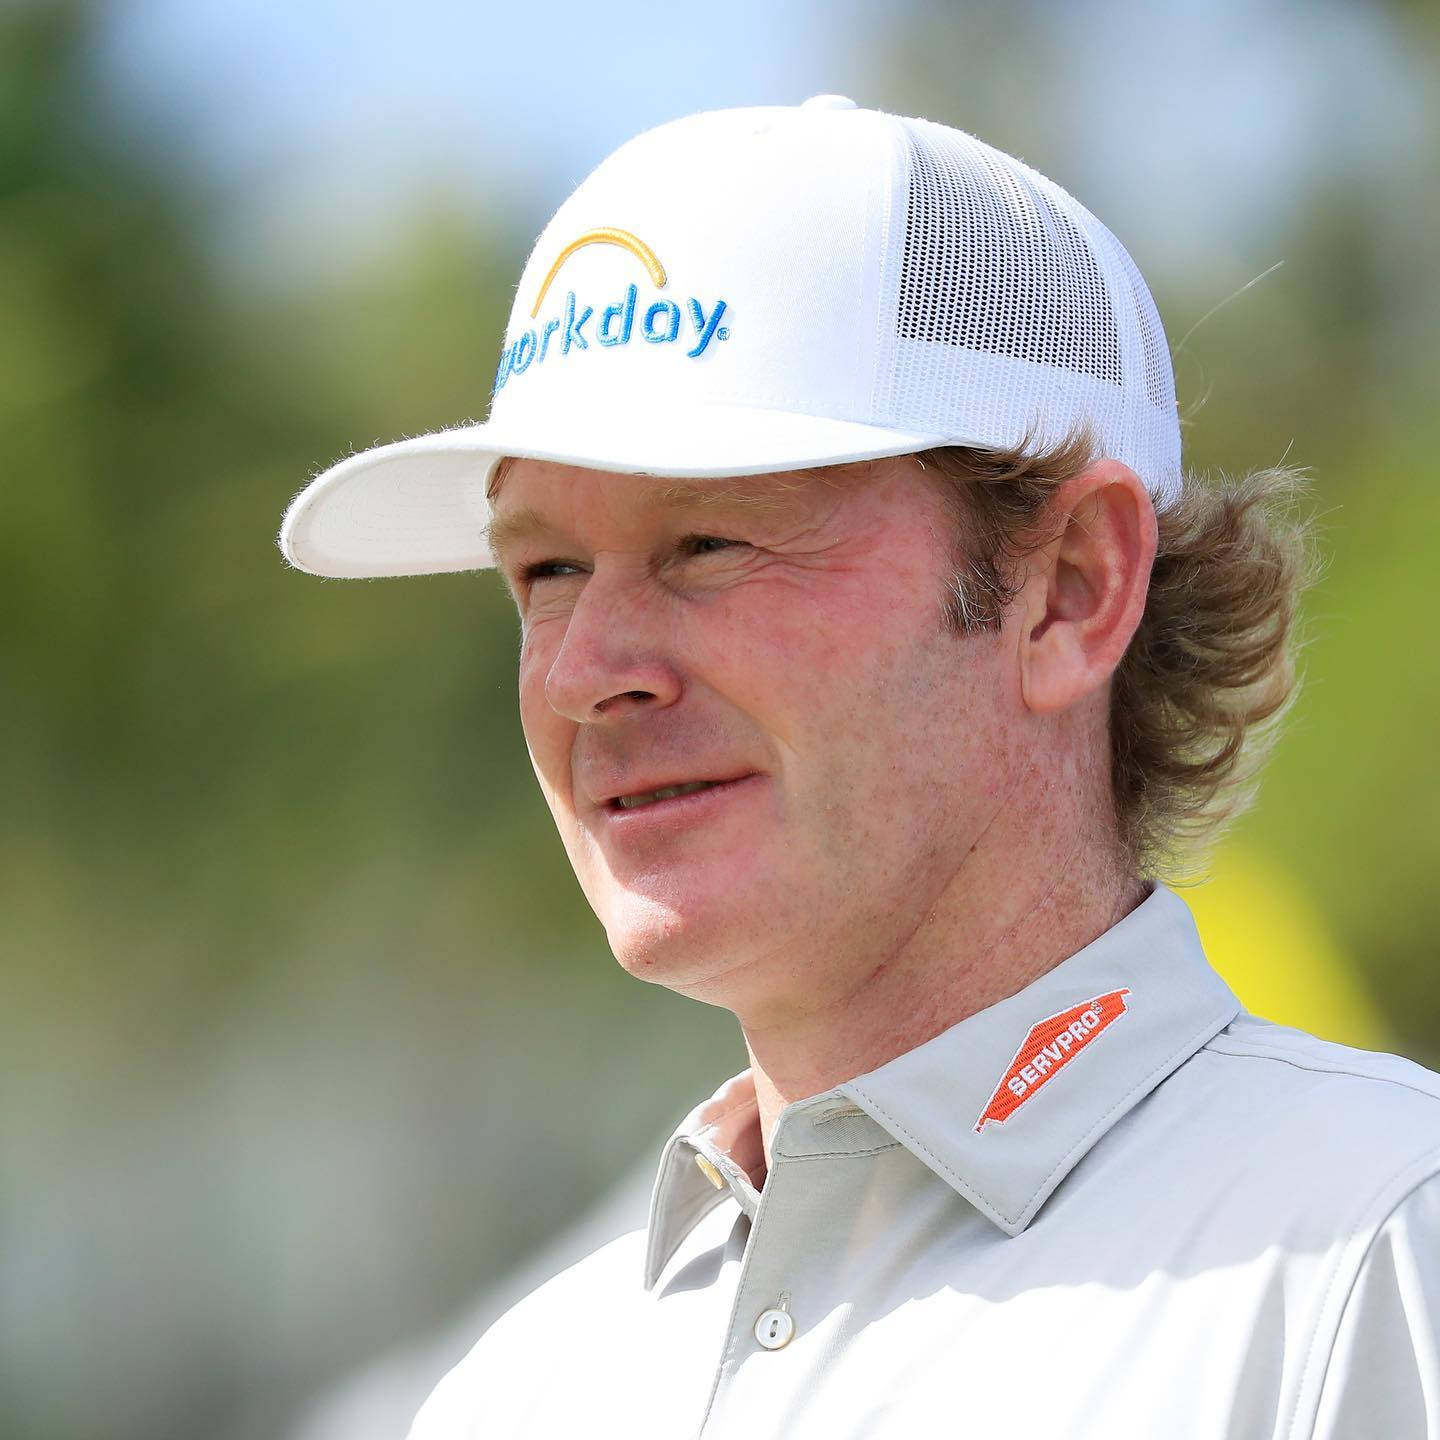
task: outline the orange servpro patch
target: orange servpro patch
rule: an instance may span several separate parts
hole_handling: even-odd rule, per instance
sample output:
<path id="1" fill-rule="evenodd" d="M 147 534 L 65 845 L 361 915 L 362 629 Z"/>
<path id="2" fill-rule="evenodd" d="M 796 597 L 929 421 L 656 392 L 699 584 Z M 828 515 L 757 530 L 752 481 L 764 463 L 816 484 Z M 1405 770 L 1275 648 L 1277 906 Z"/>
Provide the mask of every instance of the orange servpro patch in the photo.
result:
<path id="1" fill-rule="evenodd" d="M 1103 994 L 1043 1020 L 1032 1027 L 978 1119 L 974 1131 L 981 1132 L 987 1123 L 1002 1124 L 1100 1035 L 1127 1012 L 1128 988 Z"/>

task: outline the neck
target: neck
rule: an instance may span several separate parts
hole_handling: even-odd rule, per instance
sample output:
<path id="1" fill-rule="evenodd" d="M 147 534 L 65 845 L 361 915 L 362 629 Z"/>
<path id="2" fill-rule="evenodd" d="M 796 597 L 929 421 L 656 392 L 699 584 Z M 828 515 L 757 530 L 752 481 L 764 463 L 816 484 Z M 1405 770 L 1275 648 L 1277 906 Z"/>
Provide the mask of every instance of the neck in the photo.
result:
<path id="1" fill-rule="evenodd" d="M 1112 836 L 1089 834 L 1078 824 L 1048 830 L 1022 859 L 1013 848 L 1000 844 L 968 854 L 935 905 L 903 940 L 860 970 L 858 984 L 841 997 L 812 1010 L 789 1008 L 778 1021 L 762 1014 L 740 1015 L 754 1077 L 767 1169 L 772 1131 L 784 1107 L 874 1069 L 1018 991 L 1103 934 L 1139 904 L 1148 892 Z"/>

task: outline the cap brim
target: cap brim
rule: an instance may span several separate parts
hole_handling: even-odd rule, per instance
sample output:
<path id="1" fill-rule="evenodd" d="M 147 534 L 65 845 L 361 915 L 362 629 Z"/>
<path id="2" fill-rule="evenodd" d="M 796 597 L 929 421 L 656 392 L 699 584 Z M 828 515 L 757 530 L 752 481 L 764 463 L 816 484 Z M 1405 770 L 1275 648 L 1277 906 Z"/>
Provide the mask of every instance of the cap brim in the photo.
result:
<path id="1" fill-rule="evenodd" d="M 684 478 L 738 476 L 837 464 L 912 452 L 938 445 L 967 443 L 962 439 L 766 409 L 715 407 L 647 416 L 567 413 L 545 420 L 543 443 L 536 443 L 536 425 L 498 421 L 437 432 L 362 452 L 329 467 L 296 496 L 285 516 L 278 541 L 284 556 L 297 569 L 321 576 L 357 578 L 430 574 L 487 568 L 494 564 L 485 536 L 491 511 L 485 494 L 496 463 L 504 456 L 552 461 L 619 473 Z"/>

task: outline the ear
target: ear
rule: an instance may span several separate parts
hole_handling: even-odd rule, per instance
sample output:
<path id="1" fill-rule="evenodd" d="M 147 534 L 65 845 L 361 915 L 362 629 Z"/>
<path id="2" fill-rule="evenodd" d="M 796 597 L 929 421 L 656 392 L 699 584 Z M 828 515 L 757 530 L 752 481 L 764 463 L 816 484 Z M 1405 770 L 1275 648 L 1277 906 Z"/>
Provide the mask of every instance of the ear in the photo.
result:
<path id="1" fill-rule="evenodd" d="M 1142 616 L 1158 540 L 1153 500 L 1136 473 L 1116 460 L 1101 460 L 1062 485 L 1048 506 L 1046 523 L 1054 537 L 1031 556 L 1022 595 L 1019 652 L 1022 694 L 1027 708 L 1038 714 L 1057 712 L 1102 689 L 1117 667 Z"/>

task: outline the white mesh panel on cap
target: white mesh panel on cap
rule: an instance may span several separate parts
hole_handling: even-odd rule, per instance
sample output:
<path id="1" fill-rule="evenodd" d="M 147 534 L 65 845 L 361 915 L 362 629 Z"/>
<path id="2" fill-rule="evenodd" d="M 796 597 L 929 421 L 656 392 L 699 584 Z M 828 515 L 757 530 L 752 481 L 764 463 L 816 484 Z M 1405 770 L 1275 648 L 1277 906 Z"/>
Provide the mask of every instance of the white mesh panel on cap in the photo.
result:
<path id="1" fill-rule="evenodd" d="M 1180 445 L 1172 375 L 1163 329 L 1143 279 L 1116 238 L 1076 200 L 1044 177 L 968 135 L 924 120 L 900 119 L 907 142 L 908 188 L 898 207 L 903 215 L 899 264 L 889 268 L 893 292 L 881 306 L 882 326 L 894 325 L 879 351 L 892 357 L 877 373 L 876 416 L 878 423 L 939 431 L 995 447 L 1058 442 L 1087 422 L 1099 437 L 1104 453 L 1133 467 L 1156 495 L 1173 494 L 1179 486 Z"/>

